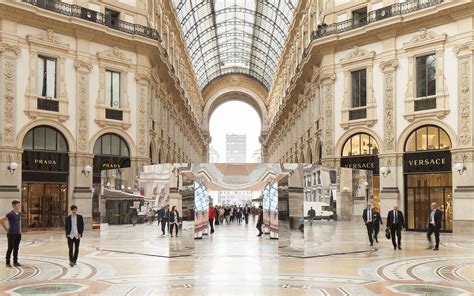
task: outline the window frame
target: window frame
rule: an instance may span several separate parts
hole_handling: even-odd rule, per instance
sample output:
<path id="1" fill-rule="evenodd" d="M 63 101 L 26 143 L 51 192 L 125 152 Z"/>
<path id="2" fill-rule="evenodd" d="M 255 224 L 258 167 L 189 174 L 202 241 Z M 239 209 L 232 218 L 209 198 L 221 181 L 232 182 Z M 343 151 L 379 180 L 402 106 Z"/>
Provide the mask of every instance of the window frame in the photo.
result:
<path id="1" fill-rule="evenodd" d="M 431 53 L 416 55 L 414 58 L 414 64 L 415 70 L 414 68 L 415 84 L 414 82 L 415 88 L 415 100 L 431 98 L 435 98 L 436 96 L 436 89 L 437 81 L 436 77 L 437 73 L 437 63 L 436 54 L 437 53 L 433 52 Z M 429 88 L 428 87 L 428 70 L 426 60 L 425 62 L 425 79 L 426 79 L 424 87 L 425 87 L 425 91 L 427 95 L 423 96 L 419 96 L 418 93 L 418 81 L 420 77 L 419 78 L 418 67 L 418 60 L 421 58 L 426 58 L 426 59 L 431 56 L 433 56 L 435 60 L 435 64 L 434 68 L 435 74 L 435 80 L 434 78 L 435 83 L 434 94 L 430 95 L 428 92 Z"/>
<path id="2" fill-rule="evenodd" d="M 351 78 L 351 88 L 350 92 L 351 104 L 349 109 L 353 110 L 354 109 L 359 109 L 366 108 L 367 106 L 367 68 L 363 67 L 365 68 L 351 70 L 350 72 Z M 359 81 L 358 86 L 359 93 L 358 96 L 358 105 L 360 106 L 353 106 L 354 100 L 354 93 L 353 74 L 355 73 L 359 73 L 358 78 Z M 364 101 L 365 99 L 365 105 L 361 105 L 361 77 L 360 72 L 364 71 L 365 77 L 365 96 Z"/>
<path id="3" fill-rule="evenodd" d="M 107 104 L 107 108 L 117 109 L 121 109 L 122 107 L 122 75 L 121 71 L 111 70 L 113 69 L 106 68 L 105 71 L 105 76 L 106 74 L 105 81 L 107 82 L 107 77 L 110 72 L 110 90 L 105 89 L 105 99 L 107 99 L 107 93 L 110 92 L 109 94 L 110 96 L 110 100 Z M 114 100 L 114 85 L 113 81 L 114 75 L 112 74 L 118 74 L 118 106 L 113 106 Z M 108 83 L 105 83 L 106 87 Z"/>
<path id="4" fill-rule="evenodd" d="M 444 150 L 448 150 L 452 148 L 452 142 L 451 138 L 447 132 L 442 128 L 436 125 L 429 124 L 431 125 L 422 125 L 411 131 L 405 141 L 404 148 L 404 152 L 412 153 L 412 152 L 435 151 Z M 437 148 L 433 149 L 429 149 L 429 143 L 428 138 L 429 132 L 429 128 L 437 128 L 437 137 L 438 139 Z M 418 149 L 418 131 L 425 129 L 426 141 L 426 149 Z M 448 141 L 449 141 L 448 145 L 441 149 L 442 137 L 443 132 L 446 136 Z M 407 145 L 412 139 L 414 136 L 414 144 L 415 150 L 408 150 Z"/>
<path id="5" fill-rule="evenodd" d="M 37 93 L 38 97 L 46 98 L 50 98 L 57 99 L 57 90 L 58 82 L 57 84 L 58 76 L 58 57 L 54 57 L 49 55 L 40 54 L 40 52 L 37 56 L 37 61 L 38 61 L 42 60 L 43 66 L 43 70 L 42 77 L 36 77 L 37 80 L 41 79 L 43 80 L 42 85 L 43 85 L 43 89 L 41 91 L 37 88 Z M 48 89 L 48 72 L 47 61 L 54 61 L 54 92 L 53 96 L 49 96 L 47 95 Z M 43 91 L 44 89 L 44 93 L 43 95 Z"/>

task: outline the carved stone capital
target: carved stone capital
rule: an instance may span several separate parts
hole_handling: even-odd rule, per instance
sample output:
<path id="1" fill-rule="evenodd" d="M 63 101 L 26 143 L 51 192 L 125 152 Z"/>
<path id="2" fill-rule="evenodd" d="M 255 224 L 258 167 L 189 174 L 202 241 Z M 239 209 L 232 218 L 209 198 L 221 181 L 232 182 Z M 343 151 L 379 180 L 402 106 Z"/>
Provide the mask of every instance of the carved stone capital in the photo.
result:
<path id="1" fill-rule="evenodd" d="M 386 73 L 389 72 L 393 72 L 397 68 L 399 64 L 398 60 L 394 59 L 390 60 L 381 62 L 379 66 L 382 71 L 382 72 Z"/>
<path id="2" fill-rule="evenodd" d="M 21 53 L 21 49 L 18 45 L 2 42 L 0 44 L 0 53 L 10 53 L 14 55 L 16 57 Z"/>
<path id="3" fill-rule="evenodd" d="M 87 72 L 90 72 L 92 70 L 93 66 L 91 63 L 85 60 L 81 59 L 76 59 L 74 63 L 75 68 L 81 71 L 89 73 Z"/>

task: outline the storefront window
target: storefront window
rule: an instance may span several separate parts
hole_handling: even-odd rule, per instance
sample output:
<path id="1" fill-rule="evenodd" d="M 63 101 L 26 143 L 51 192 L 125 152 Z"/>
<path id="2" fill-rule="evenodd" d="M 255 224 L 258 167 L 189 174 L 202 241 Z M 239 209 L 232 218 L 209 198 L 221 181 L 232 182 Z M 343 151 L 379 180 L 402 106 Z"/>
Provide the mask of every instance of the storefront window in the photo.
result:
<path id="1" fill-rule="evenodd" d="M 371 155 L 378 155 L 378 145 L 376 141 L 373 137 L 368 134 L 364 133 L 360 133 L 354 135 L 348 139 L 344 145 L 342 152 L 342 157 L 348 156 Z"/>
<path id="2" fill-rule="evenodd" d="M 421 127 L 411 133 L 407 140 L 405 147 L 405 151 L 408 152 L 445 149 L 451 149 L 451 142 L 446 132 L 442 129 L 436 126 L 429 125 Z"/>

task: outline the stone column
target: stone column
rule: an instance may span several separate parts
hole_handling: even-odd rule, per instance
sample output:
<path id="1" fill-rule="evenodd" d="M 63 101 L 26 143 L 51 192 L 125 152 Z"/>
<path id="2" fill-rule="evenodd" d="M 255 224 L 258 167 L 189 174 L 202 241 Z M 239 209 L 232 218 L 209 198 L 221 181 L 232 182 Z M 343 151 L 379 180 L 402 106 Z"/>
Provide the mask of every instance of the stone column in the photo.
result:
<path id="1" fill-rule="evenodd" d="M 384 175 L 380 172 L 380 204 L 381 216 L 385 218 L 388 210 L 392 208 L 394 204 L 402 205 L 401 196 L 397 181 L 397 177 L 399 174 L 403 175 L 403 162 L 397 164 L 396 149 L 396 126 L 395 122 L 396 114 L 395 102 L 396 94 L 396 69 L 399 63 L 397 59 L 390 59 L 380 63 L 380 68 L 383 73 L 383 113 L 384 117 L 383 124 L 383 136 L 384 142 L 383 153 L 379 155 L 379 161 L 380 167 L 386 167 L 390 172 Z"/>
<path id="2" fill-rule="evenodd" d="M 17 72 L 16 68 L 17 64 L 16 60 L 21 51 L 20 47 L 16 43 L 18 42 L 11 40 L 0 41 L 0 142 L 0 211 L 0 215 L 4 215 L 7 210 L 11 209 L 11 200 L 21 200 L 21 194 L 20 190 L 21 184 L 21 167 L 22 153 L 21 149 L 17 149 L 18 145 L 16 142 L 17 131 L 16 118 L 17 93 L 16 92 Z M 16 162 L 18 165 L 17 171 L 11 172 L 8 168 L 11 162 Z"/>
<path id="3" fill-rule="evenodd" d="M 473 106 L 473 80 L 472 75 L 474 59 L 473 60 L 474 45 L 474 41 L 470 41 L 454 48 L 458 61 L 458 126 L 459 146 L 452 150 L 453 170 L 453 187 L 454 195 L 452 201 L 453 229 L 453 233 L 458 234 L 474 234 L 474 218 L 473 214 L 474 208 L 474 151 L 473 143 L 474 133 Z M 457 172 L 456 167 L 458 163 L 463 165 L 466 171 Z"/>
<path id="4" fill-rule="evenodd" d="M 323 135 L 322 133 L 323 142 L 322 157 L 321 162 L 323 166 L 333 168 L 331 167 L 335 167 L 336 163 L 334 147 L 335 147 L 334 132 L 334 82 L 336 77 L 334 73 L 323 73 L 320 78 L 321 87 L 323 102 L 323 112 L 322 116 L 323 126 Z"/>

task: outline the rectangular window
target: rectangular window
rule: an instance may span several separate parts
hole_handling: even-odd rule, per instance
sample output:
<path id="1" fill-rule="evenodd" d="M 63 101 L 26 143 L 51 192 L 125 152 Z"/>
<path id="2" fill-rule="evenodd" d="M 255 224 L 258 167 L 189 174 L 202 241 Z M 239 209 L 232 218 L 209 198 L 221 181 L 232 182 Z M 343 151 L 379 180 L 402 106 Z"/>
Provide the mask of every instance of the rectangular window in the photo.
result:
<path id="1" fill-rule="evenodd" d="M 56 98 L 56 85 L 57 59 L 49 57 L 42 56 L 38 56 L 37 63 L 37 92 L 38 96 L 52 98 Z"/>
<path id="2" fill-rule="evenodd" d="M 436 95 L 436 58 L 434 54 L 423 56 L 416 58 L 416 97 L 419 98 L 427 97 Z"/>
<path id="3" fill-rule="evenodd" d="M 120 74 L 121 73 L 108 70 L 106 70 L 105 89 L 105 95 L 107 104 L 109 104 L 109 107 L 114 108 L 120 108 L 121 106 L 120 93 Z"/>
<path id="4" fill-rule="evenodd" d="M 352 97 L 351 108 L 365 107 L 366 105 L 367 90 L 366 83 L 366 69 L 351 72 L 352 92 L 351 91 Z"/>

